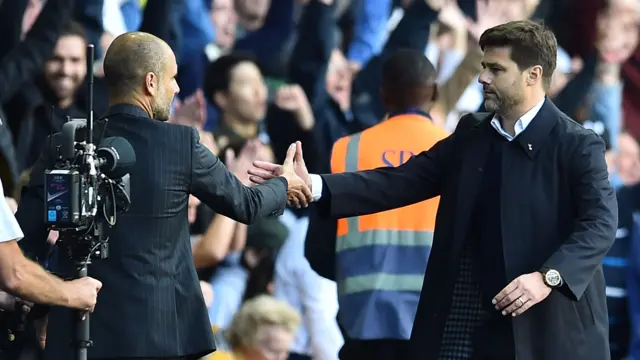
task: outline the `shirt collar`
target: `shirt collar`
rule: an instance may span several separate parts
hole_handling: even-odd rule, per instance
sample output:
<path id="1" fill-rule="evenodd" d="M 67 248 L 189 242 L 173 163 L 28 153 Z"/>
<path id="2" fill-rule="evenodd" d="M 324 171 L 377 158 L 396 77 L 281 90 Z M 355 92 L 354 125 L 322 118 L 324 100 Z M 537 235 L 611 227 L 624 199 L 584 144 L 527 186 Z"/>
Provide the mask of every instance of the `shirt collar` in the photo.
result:
<path id="1" fill-rule="evenodd" d="M 114 104 L 110 106 L 105 116 L 106 117 L 110 116 L 114 114 L 125 114 L 137 117 L 150 118 L 149 114 L 144 110 L 136 105 L 120 103 L 121 104 Z"/>
<path id="2" fill-rule="evenodd" d="M 432 119 L 429 113 L 426 112 L 418 108 L 414 107 L 410 107 L 400 111 L 390 112 L 387 117 L 387 119 L 389 119 L 396 116 L 405 115 L 410 115 L 410 114 L 422 116 L 427 118 L 431 120 Z"/>
<path id="3" fill-rule="evenodd" d="M 519 119 L 517 121 L 514 127 L 515 135 L 513 136 L 506 132 L 502 126 L 497 114 L 493 118 L 491 121 L 491 125 L 497 132 L 511 142 L 515 138 L 526 129 L 538 113 L 542 107 L 546 99 L 544 98 L 527 112 Z"/>

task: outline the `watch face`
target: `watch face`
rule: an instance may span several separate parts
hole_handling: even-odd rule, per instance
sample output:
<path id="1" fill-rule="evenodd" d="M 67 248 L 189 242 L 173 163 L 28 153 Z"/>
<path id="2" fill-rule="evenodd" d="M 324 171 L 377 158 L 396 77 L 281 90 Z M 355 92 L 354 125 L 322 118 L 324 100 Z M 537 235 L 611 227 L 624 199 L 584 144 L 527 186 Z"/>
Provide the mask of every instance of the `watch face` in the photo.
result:
<path id="1" fill-rule="evenodd" d="M 550 270 L 545 273 L 545 280 L 547 284 L 548 285 L 552 287 L 559 286 L 562 280 L 560 275 L 558 271 L 554 270 Z"/>

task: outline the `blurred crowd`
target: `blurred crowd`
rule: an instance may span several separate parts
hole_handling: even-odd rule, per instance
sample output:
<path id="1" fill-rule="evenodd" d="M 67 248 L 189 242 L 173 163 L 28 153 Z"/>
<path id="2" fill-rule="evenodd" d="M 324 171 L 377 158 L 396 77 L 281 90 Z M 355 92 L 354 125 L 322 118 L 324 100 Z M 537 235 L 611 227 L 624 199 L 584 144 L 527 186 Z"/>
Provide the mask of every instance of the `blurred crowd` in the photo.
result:
<path id="1" fill-rule="evenodd" d="M 101 60 L 113 39 L 124 32 L 139 31 L 150 32 L 169 43 L 178 57 L 180 96 L 174 100 L 171 122 L 198 128 L 201 140 L 245 185 L 251 185 L 246 171 L 255 160 L 282 162 L 289 143 L 302 140 L 306 165 L 311 173 L 329 173 L 331 147 L 336 140 L 374 125 L 386 118 L 379 92 L 382 61 L 399 48 L 422 50 L 439 71 L 439 98 L 431 114 L 434 122 L 452 132 L 462 114 L 483 109 L 482 87 L 477 81 L 482 53 L 476 42 L 484 30 L 505 22 L 529 18 L 541 20 L 554 31 L 559 42 L 557 66 L 549 96 L 562 111 L 600 135 L 606 144 L 611 182 L 619 189 L 620 221 L 616 242 L 603 263 L 608 285 L 611 348 L 614 359 L 640 359 L 640 215 L 640 145 L 640 49 L 638 45 L 640 3 L 636 0 L 8 0 L 0 1 L 0 174 L 9 202 L 15 209 L 24 183 L 49 134 L 57 132 L 68 119 L 87 117 L 86 44 L 96 44 L 94 109 L 99 117 L 108 107 Z M 208 359 L 282 360 L 289 358 L 336 359 L 344 340 L 339 324 L 336 284 L 313 271 L 303 252 L 308 224 L 308 210 L 287 210 L 281 218 L 265 218 L 249 226 L 216 214 L 192 195 L 189 206 L 194 261 L 201 280 L 202 291 L 219 350 Z M 56 234 L 51 232 L 49 242 L 55 244 Z"/>

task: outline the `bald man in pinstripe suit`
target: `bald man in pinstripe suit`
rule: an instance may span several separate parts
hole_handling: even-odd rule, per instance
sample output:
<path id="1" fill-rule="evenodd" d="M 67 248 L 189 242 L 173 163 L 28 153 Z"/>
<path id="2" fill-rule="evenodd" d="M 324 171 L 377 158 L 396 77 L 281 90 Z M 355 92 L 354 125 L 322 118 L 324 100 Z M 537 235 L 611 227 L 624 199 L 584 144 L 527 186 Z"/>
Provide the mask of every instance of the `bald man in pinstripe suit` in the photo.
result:
<path id="1" fill-rule="evenodd" d="M 211 329 L 191 254 L 188 220 L 188 197 L 193 194 L 218 213 L 248 224 L 260 217 L 281 215 L 289 196 L 311 196 L 310 191 L 293 172 L 294 146 L 288 157 L 289 173 L 262 186 L 246 187 L 200 142 L 197 131 L 189 127 L 167 123 L 173 97 L 179 90 L 175 78 L 177 71 L 175 56 L 167 44 L 152 35 L 138 32 L 124 34 L 115 39 L 105 56 L 104 67 L 111 105 L 106 116 L 108 123 L 98 121 L 96 128 L 99 135 L 104 130 L 104 136 L 120 136 L 132 143 L 138 163 L 130 170 L 131 204 L 129 211 L 118 217 L 117 223 L 109 232 L 109 258 L 95 261 L 88 268 L 89 275 L 103 282 L 103 288 L 91 321 L 91 336 L 93 343 L 88 352 L 90 359 L 196 359 L 215 350 Z M 43 223 L 43 171 L 53 165 L 54 151 L 44 152 L 36 164 L 29 184 L 23 192 L 17 217 L 25 232 L 23 248 L 31 257 L 42 257 L 46 236 L 46 229 Z M 64 309 L 56 308 L 50 310 L 45 360 L 73 359 L 74 324 L 72 314 Z M 67 276 L 74 273 L 74 264 L 60 255 L 56 271 Z M 60 142 L 60 135 L 52 136 L 53 148 Z"/>

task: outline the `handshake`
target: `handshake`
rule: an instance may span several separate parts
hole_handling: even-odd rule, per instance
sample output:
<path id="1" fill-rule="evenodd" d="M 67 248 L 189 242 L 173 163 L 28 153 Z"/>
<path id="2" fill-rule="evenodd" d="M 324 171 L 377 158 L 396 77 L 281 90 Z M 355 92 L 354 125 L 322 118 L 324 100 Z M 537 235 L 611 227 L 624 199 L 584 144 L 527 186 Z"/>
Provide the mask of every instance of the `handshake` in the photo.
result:
<path id="1" fill-rule="evenodd" d="M 310 177 L 303 158 L 302 148 L 301 144 L 298 140 L 296 143 L 291 144 L 287 151 L 283 165 L 279 165 L 268 162 L 256 160 L 252 163 L 254 167 L 248 170 L 249 180 L 254 183 L 261 184 L 275 177 L 283 177 L 288 181 L 287 196 L 287 204 L 289 207 L 300 208 L 307 207 L 312 200 L 312 194 Z"/>

